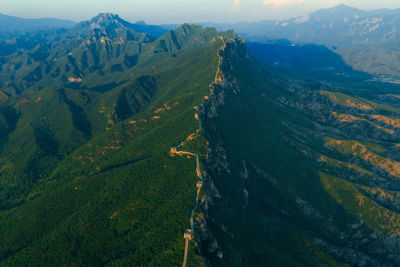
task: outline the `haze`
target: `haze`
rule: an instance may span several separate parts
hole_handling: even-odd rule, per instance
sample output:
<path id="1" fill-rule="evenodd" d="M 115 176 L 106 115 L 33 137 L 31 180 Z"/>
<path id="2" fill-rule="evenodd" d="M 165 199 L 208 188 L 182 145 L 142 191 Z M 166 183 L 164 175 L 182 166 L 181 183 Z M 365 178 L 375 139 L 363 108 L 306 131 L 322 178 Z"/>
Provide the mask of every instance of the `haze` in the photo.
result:
<path id="1" fill-rule="evenodd" d="M 379 1 L 373 0 L 349 0 L 345 1 L 335 0 L 217 0 L 201 0 L 197 1 L 191 0 L 149 0 L 145 1 L 139 0 L 121 0 L 117 1 L 113 0 L 72 0 L 66 1 L 62 0 L 0 0 L 0 12 L 9 15 L 34 18 L 45 17 L 52 17 L 79 21 L 88 19 L 101 12 L 110 12 L 119 14 L 122 17 L 131 21 L 144 20 L 149 23 L 157 24 L 168 23 L 197 22 L 213 21 L 214 22 L 227 22 L 252 21 L 274 19 L 285 19 L 289 17 L 304 15 L 321 8 L 330 7 L 341 4 L 344 4 L 366 10 L 382 8 L 388 8 L 392 9 L 400 7 L 400 2 L 396 0 Z"/>

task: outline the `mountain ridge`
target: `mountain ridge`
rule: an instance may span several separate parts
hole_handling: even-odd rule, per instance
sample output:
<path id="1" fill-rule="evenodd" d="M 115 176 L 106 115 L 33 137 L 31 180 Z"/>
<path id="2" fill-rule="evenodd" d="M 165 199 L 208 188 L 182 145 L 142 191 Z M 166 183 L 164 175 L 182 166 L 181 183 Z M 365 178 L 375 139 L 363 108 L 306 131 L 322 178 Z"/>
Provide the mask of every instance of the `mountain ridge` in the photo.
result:
<path id="1" fill-rule="evenodd" d="M 291 80 L 264 69 L 245 55 L 238 61 L 231 61 L 226 58 L 221 69 L 226 81 L 216 90 L 202 122 L 210 145 L 210 153 L 206 162 L 208 195 L 203 207 L 205 215 L 199 224 L 202 231 L 204 256 L 215 266 L 255 266 L 267 262 L 273 266 L 318 266 L 326 264 L 331 266 L 354 265 L 378 265 L 395 266 L 400 260 L 397 244 L 398 219 L 397 199 L 386 206 L 372 193 L 364 194 L 368 192 L 398 190 L 397 174 L 382 163 L 387 160 L 396 166 L 392 160 L 399 159 L 393 149 L 398 139 L 398 130 L 379 123 L 388 120 L 383 117 L 395 118 L 400 110 L 396 100 L 389 100 L 390 91 L 398 93 L 398 87 L 368 84 L 348 88 L 349 84 L 335 86 L 325 83 L 310 83 Z M 381 210 L 383 216 L 375 216 L 371 210 Z M 235 51 L 231 60 L 242 53 Z M 378 117 L 380 122 L 368 119 Z M 383 173 L 374 167 L 383 168 Z M 356 201 L 361 197 L 362 203 Z"/>
<path id="2" fill-rule="evenodd" d="M 54 28 L 69 28 L 75 25 L 76 23 L 70 20 L 64 20 L 52 18 L 48 18 L 34 19 L 23 18 L 2 14 L 0 12 L 0 32 L 7 33 L 12 33 L 15 31 L 20 31 L 24 32 L 29 31 L 34 31 L 47 29 Z"/>
<path id="3" fill-rule="evenodd" d="M 121 83 L 115 73 L 131 68 L 136 64 L 139 56 L 142 52 L 142 44 L 154 42 L 157 38 L 148 33 L 147 30 L 161 33 L 158 27 L 148 25 L 139 27 L 142 32 L 135 31 L 136 26 L 110 13 L 102 13 L 90 20 L 82 22 L 60 33 L 56 32 L 51 32 L 37 40 L 33 47 L 6 55 L 2 58 L 3 66 L 0 71 L 0 84 L 2 84 L 2 91 L 9 94 L 16 94 L 27 89 L 43 89 L 50 79 L 54 85 L 68 84 L 77 87 L 85 83 L 85 76 L 105 76 L 104 72 L 98 72 L 99 68 L 104 68 L 103 64 L 114 63 L 105 68 L 110 76 L 114 76 L 110 83 Z M 8 75 L 15 77 L 13 81 L 6 80 Z M 29 42 L 35 42 L 35 36 Z M 130 77 L 124 77 L 125 82 Z M 52 75 L 45 75 L 46 71 Z M 126 54 L 123 50 L 129 50 Z M 110 61 L 113 57 L 114 62 Z M 88 79 L 93 81 L 96 79 Z"/>
<path id="4" fill-rule="evenodd" d="M 309 15 L 283 20 L 273 20 L 248 23 L 228 24 L 204 24 L 206 25 L 213 26 L 220 30 L 224 30 L 232 28 L 239 34 L 243 35 L 248 42 L 267 42 L 273 40 L 285 39 L 295 43 L 304 45 L 309 44 L 323 45 L 340 55 L 346 63 L 358 71 L 368 72 L 370 74 L 395 77 L 400 76 L 400 62 L 398 59 L 396 50 L 400 39 L 400 33 L 397 29 L 400 25 L 398 18 L 398 14 L 399 10 L 386 10 L 364 11 L 345 6 L 339 6 L 334 8 L 324 9 L 314 12 Z"/>

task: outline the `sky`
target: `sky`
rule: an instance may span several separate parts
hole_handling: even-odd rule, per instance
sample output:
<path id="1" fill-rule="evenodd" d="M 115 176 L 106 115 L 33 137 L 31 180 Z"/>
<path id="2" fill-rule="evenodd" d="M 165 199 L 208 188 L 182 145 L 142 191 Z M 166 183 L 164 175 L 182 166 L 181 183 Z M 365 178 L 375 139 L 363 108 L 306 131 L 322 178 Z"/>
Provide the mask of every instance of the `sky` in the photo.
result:
<path id="1" fill-rule="evenodd" d="M 273 19 L 285 19 L 298 16 L 306 15 L 321 8 L 326 8 L 344 4 L 366 10 L 382 8 L 400 8 L 400 0 L 0 0 L 0 13 L 10 15 L 29 18 L 51 17 L 72 20 L 76 22 L 89 19 L 101 12 L 110 12 L 118 14 L 123 18 L 132 22 L 142 20 L 152 24 L 179 24 L 185 22 L 226 22 L 255 21 Z"/>

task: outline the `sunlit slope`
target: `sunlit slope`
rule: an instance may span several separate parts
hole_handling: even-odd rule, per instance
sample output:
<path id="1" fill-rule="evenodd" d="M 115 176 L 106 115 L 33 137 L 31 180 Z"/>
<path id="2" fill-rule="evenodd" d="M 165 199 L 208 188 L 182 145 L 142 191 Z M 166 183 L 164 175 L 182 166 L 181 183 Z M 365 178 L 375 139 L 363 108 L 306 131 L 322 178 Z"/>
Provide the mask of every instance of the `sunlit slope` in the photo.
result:
<path id="1" fill-rule="evenodd" d="M 148 64 L 150 59 L 159 54 L 181 50 L 187 48 L 196 48 L 209 45 L 212 39 L 217 37 L 217 30 L 209 28 L 205 29 L 198 25 L 190 25 L 186 24 L 174 31 L 170 31 L 157 38 L 146 32 L 140 32 L 137 26 L 122 19 L 117 15 L 106 13 L 102 13 L 88 21 L 84 21 L 65 31 L 47 31 L 31 36 L 33 46 L 21 47 L 16 51 L 0 58 L 1 65 L 0 70 L 0 92 L 7 95 L 16 95 L 25 91 L 40 90 L 49 86 L 64 86 L 76 89 L 90 89 L 98 91 L 104 91 L 109 90 L 128 81 L 140 71 L 143 66 Z"/>
<path id="2" fill-rule="evenodd" d="M 104 93 L 87 91 L 66 91 L 69 100 L 82 101 L 80 94 L 89 93 L 93 98 L 81 106 L 89 121 L 96 125 L 85 142 L 63 157 L 36 186 L 32 187 L 21 203 L 15 207 L 0 212 L 0 230 L 2 238 L 0 242 L 1 260 L 0 265 L 11 266 L 45 265 L 50 266 L 68 265 L 81 266 L 115 265 L 120 266 L 132 265 L 169 266 L 182 264 L 184 242 L 183 235 L 189 224 L 190 213 L 194 205 L 197 178 L 195 158 L 172 156 L 169 149 L 187 139 L 184 146 L 203 157 L 206 150 L 206 143 L 201 131 L 197 132 L 199 125 L 195 117 L 196 109 L 210 93 L 210 85 L 214 82 L 219 62 L 219 50 L 224 46 L 224 38 L 233 37 L 231 33 L 220 34 L 215 31 L 202 30 L 200 26 L 185 25 L 186 39 L 190 40 L 190 29 L 205 35 L 215 34 L 213 38 L 207 39 L 195 48 L 188 45 L 181 49 L 155 53 L 147 59 L 147 63 L 142 62 L 136 78 L 129 82 Z M 201 261 L 194 253 L 194 243 L 190 245 L 189 264 L 198 265 Z"/>

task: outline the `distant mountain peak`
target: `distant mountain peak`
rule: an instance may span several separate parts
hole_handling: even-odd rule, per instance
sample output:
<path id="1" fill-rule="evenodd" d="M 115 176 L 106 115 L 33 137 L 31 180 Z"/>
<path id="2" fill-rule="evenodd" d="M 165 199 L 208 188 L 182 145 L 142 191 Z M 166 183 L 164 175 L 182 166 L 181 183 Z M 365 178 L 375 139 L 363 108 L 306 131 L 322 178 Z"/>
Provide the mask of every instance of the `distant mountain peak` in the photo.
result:
<path id="1" fill-rule="evenodd" d="M 120 18 L 119 15 L 107 12 L 108 13 L 101 13 L 89 20 L 81 22 L 66 33 L 67 36 L 81 36 L 86 37 L 90 36 L 94 37 L 98 39 L 102 37 L 113 39 L 127 38 L 131 40 L 148 40 L 149 38 L 146 33 L 138 31 L 138 32 L 133 29 L 133 24 Z"/>
<path id="2" fill-rule="evenodd" d="M 330 9 L 356 9 L 352 7 L 345 4 L 340 4 L 336 6 L 335 6 L 332 8 Z"/>
<path id="3" fill-rule="evenodd" d="M 339 4 L 341 5 L 338 5 L 329 9 L 332 11 L 344 11 L 344 10 L 348 11 L 352 11 L 365 12 L 362 10 L 358 9 L 354 7 L 349 6 L 344 4 Z"/>
<path id="4" fill-rule="evenodd" d="M 339 15 L 340 14 L 347 13 L 345 14 L 352 13 L 364 13 L 365 11 L 343 4 L 342 4 L 329 8 L 321 9 L 315 12 L 315 13 L 319 13 L 323 12 L 324 13 L 328 13 L 332 14 L 335 13 Z"/>
<path id="5" fill-rule="evenodd" d="M 321 9 L 311 14 L 310 16 L 319 20 L 334 22 L 345 21 L 349 20 L 351 18 L 357 18 L 364 15 L 367 12 L 359 9 L 342 4 L 337 6 L 330 8 Z"/>
<path id="6" fill-rule="evenodd" d="M 92 19 L 92 20 L 96 20 L 105 21 L 113 20 L 117 19 L 118 20 L 120 19 L 119 15 L 108 12 L 102 12 L 104 13 L 99 13 L 98 15 L 93 18 Z"/>
<path id="7" fill-rule="evenodd" d="M 91 19 L 86 21 L 82 21 L 71 30 L 68 35 L 86 35 L 90 34 L 101 35 L 106 35 L 110 38 L 110 34 L 119 38 L 122 32 L 130 31 L 129 36 L 135 35 L 139 39 L 143 37 L 148 38 L 152 36 L 150 39 L 160 36 L 167 32 L 167 30 L 158 26 L 152 25 L 148 25 L 143 21 L 139 21 L 135 23 L 132 23 L 121 18 L 119 15 L 108 12 L 103 12 L 105 13 L 100 13 Z"/>
<path id="8" fill-rule="evenodd" d="M 126 25 L 130 23 L 126 21 L 119 17 L 119 15 L 108 12 L 104 13 L 101 13 L 96 16 L 90 20 L 91 26 L 93 28 L 99 28 L 112 25 L 115 27 L 126 27 Z"/>
<path id="9" fill-rule="evenodd" d="M 140 25 L 147 25 L 145 21 L 141 20 L 139 21 L 137 21 L 133 24 Z"/>

